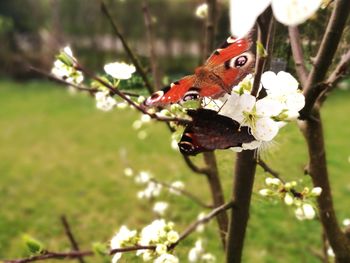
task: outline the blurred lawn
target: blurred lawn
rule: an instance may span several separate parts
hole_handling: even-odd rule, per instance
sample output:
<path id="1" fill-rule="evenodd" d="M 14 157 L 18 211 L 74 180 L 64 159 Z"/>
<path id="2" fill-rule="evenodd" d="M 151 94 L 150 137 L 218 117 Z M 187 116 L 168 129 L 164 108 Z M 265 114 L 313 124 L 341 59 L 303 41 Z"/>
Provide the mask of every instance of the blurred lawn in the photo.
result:
<path id="1" fill-rule="evenodd" d="M 68 250 L 69 245 L 59 220 L 60 214 L 66 214 L 81 247 L 88 249 L 92 241 L 107 241 L 123 223 L 132 228 L 142 227 L 153 220 L 150 203 L 136 199 L 136 191 L 142 189 L 122 174 L 126 166 L 150 171 L 159 179 L 165 181 L 183 180 L 191 191 L 209 202 L 208 188 L 204 177 L 192 174 L 184 164 L 180 155 L 170 148 L 169 132 L 163 124 L 148 125 L 145 129 L 149 137 L 140 141 L 131 126 L 138 114 L 129 110 L 118 110 L 108 113 L 97 111 L 91 98 L 83 94 L 70 95 L 66 90 L 51 83 L 32 82 L 27 84 L 0 81 L 0 258 L 13 258 L 27 255 L 20 240 L 23 233 L 29 233 L 43 242 L 51 250 Z M 262 187 L 265 176 L 259 168 L 253 199 L 252 210 L 246 245 L 244 262 L 320 262 L 312 255 L 311 250 L 320 248 L 320 227 L 317 221 L 300 222 L 295 219 L 292 210 L 279 203 L 273 203 L 258 196 L 256 191 Z M 340 220 L 350 216 L 349 206 L 350 190 L 350 164 L 348 160 L 350 153 L 350 127 L 349 123 L 350 105 L 350 91 L 336 91 L 327 101 L 323 113 L 329 167 L 336 206 Z M 302 171 L 307 159 L 303 140 L 295 124 L 281 130 L 277 145 L 272 152 L 265 157 L 268 163 L 286 179 L 302 179 L 306 185 L 309 181 Z M 168 218 L 174 221 L 179 232 L 203 210 L 184 197 L 172 197 L 165 194 L 159 199 L 171 202 Z M 234 155 L 231 151 L 220 151 L 218 155 L 223 184 L 227 197 L 231 193 L 232 159 Z M 224 262 L 214 221 L 205 232 L 208 250 L 216 255 L 219 262 Z M 187 262 L 186 254 L 199 234 L 195 234 L 179 245 L 176 251 L 182 258 L 181 262 Z M 136 262 L 126 256 L 124 262 Z M 98 258 L 92 258 L 88 262 L 99 262 Z"/>

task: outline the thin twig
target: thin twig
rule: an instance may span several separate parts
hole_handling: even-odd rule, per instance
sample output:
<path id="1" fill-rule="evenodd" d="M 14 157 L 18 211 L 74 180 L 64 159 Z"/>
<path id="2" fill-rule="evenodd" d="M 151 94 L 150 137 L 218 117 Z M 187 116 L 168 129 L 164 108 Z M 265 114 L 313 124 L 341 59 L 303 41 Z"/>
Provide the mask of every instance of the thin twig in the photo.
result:
<path id="1" fill-rule="evenodd" d="M 296 71 L 302 86 L 303 88 L 306 84 L 306 83 L 308 76 L 308 72 L 305 66 L 303 53 L 301 40 L 298 27 L 296 26 L 290 26 L 289 28 L 288 26 L 289 33 L 289 37 L 295 65 Z"/>
<path id="2" fill-rule="evenodd" d="M 67 219 L 65 215 L 62 215 L 61 217 L 61 221 L 64 227 L 65 231 L 65 232 L 71 244 L 73 251 L 80 251 L 79 246 L 72 232 L 69 224 Z M 81 263 L 85 263 L 83 257 L 78 257 L 78 261 Z"/>
<path id="3" fill-rule="evenodd" d="M 146 32 L 148 41 L 150 56 L 150 60 L 154 82 L 154 84 L 157 91 L 161 88 L 161 81 L 159 69 L 158 65 L 158 61 L 155 44 L 154 35 L 154 24 L 150 10 L 148 0 L 143 0 L 143 5 L 142 9 L 144 14 L 144 19 L 146 28 Z"/>
<path id="4" fill-rule="evenodd" d="M 257 164 L 266 172 L 270 174 L 274 177 L 278 179 L 283 183 L 285 183 L 285 182 L 280 176 L 278 172 L 274 170 L 270 167 L 260 158 L 259 157 L 256 161 Z"/>
<path id="5" fill-rule="evenodd" d="M 105 3 L 103 0 L 100 0 L 101 5 L 101 9 L 104 14 L 109 21 L 115 33 L 120 40 L 125 50 L 135 67 L 137 71 L 140 75 L 149 93 L 153 93 L 154 92 L 154 88 L 151 84 L 143 67 L 140 61 L 136 55 L 134 53 L 130 47 L 124 36 L 114 20 Z"/>
<path id="6" fill-rule="evenodd" d="M 327 80 L 324 84 L 324 89 L 320 95 L 317 101 L 322 105 L 322 104 L 326 99 L 329 93 L 336 88 L 337 83 L 342 80 L 345 75 L 346 77 L 346 72 L 348 71 L 348 67 L 350 63 L 350 49 L 342 56 L 340 61 L 333 72 L 330 75 Z"/>
<path id="7" fill-rule="evenodd" d="M 207 169 L 203 167 L 199 167 L 195 164 L 194 163 L 190 158 L 190 157 L 186 155 L 182 155 L 184 160 L 187 165 L 194 173 L 201 174 L 207 174 Z"/>
<path id="8" fill-rule="evenodd" d="M 226 210 L 231 208 L 234 206 L 234 202 L 232 201 L 229 202 L 224 204 L 212 210 L 211 212 L 201 219 L 198 220 L 194 222 L 183 231 L 179 238 L 179 239 L 176 243 L 171 246 L 172 247 L 176 246 L 177 244 L 183 240 L 192 233 L 192 232 L 196 230 L 199 225 L 207 223 L 213 218 L 221 213 L 225 212 Z"/>
<path id="9" fill-rule="evenodd" d="M 29 68 L 30 70 L 39 74 L 43 76 L 48 78 L 48 79 L 63 85 L 66 87 L 72 87 L 78 90 L 83 91 L 89 92 L 91 93 L 95 93 L 99 91 L 99 89 L 87 87 L 82 85 L 83 84 L 78 85 L 67 81 L 63 79 L 59 78 L 52 74 L 38 68 L 31 66 Z M 132 97 L 139 97 L 140 95 L 135 93 L 126 91 L 120 90 L 123 94 Z M 110 95 L 114 95 L 114 92 L 113 94 Z"/>
<path id="10" fill-rule="evenodd" d="M 209 205 L 200 200 L 201 199 L 197 197 L 191 193 L 183 189 L 181 189 L 177 187 L 172 186 L 172 185 L 165 182 L 162 182 L 156 179 L 152 178 L 149 180 L 151 181 L 162 186 L 180 193 L 182 195 L 187 197 L 198 204 L 199 205 L 205 208 L 213 208 L 213 206 L 211 205 Z"/>
<path id="11" fill-rule="evenodd" d="M 151 117 L 153 119 L 164 122 L 176 122 L 183 125 L 190 123 L 190 121 L 189 120 L 176 117 L 172 117 L 160 116 L 155 113 L 151 113 L 132 100 L 122 92 L 114 87 L 103 79 L 97 76 L 93 73 L 88 70 L 81 65 L 76 62 L 75 64 L 75 68 L 80 71 L 81 71 L 91 78 L 97 81 L 104 86 L 114 94 L 117 95 L 128 103 L 128 104 L 136 109 L 142 113 L 147 115 Z"/>

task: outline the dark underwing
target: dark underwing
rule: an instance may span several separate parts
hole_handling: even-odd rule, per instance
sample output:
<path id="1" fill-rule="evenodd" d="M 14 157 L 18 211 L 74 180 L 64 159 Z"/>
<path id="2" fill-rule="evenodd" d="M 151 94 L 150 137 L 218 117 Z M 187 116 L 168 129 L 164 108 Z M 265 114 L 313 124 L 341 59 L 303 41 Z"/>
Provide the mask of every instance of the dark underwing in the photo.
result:
<path id="1" fill-rule="evenodd" d="M 256 139 L 252 136 L 248 127 L 241 127 L 239 123 L 228 117 L 219 114 L 215 111 L 207 109 L 199 109 L 197 110 L 188 110 L 188 116 L 192 117 L 192 121 L 186 128 L 178 145 L 181 153 L 185 155 L 195 155 L 202 152 L 211 151 L 218 149 L 226 149 L 232 147 L 237 147 L 242 146 L 242 143 L 248 143 L 253 141 Z"/>

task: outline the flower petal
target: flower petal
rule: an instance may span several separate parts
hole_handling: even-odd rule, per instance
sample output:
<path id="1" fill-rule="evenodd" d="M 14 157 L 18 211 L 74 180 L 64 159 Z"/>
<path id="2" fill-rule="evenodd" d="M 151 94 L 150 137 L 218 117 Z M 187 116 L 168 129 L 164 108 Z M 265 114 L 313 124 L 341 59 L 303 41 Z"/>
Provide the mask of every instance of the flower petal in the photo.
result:
<path id="1" fill-rule="evenodd" d="M 258 140 L 265 141 L 271 141 L 277 134 L 279 130 L 277 123 L 270 118 L 269 117 L 265 117 L 257 120 L 255 125 L 255 129 L 252 130 L 252 133 L 254 137 Z"/>
<path id="2" fill-rule="evenodd" d="M 291 94 L 287 97 L 286 104 L 288 110 L 294 112 L 292 111 L 297 112 L 299 111 L 304 107 L 305 103 L 305 98 L 303 94 L 301 93 L 295 93 Z"/>
<path id="3" fill-rule="evenodd" d="M 274 14 L 275 18 L 280 22 L 286 25 L 292 26 L 297 25 L 304 22 L 315 13 L 320 6 L 323 0 L 272 0 L 272 7 Z"/>
<path id="4" fill-rule="evenodd" d="M 295 92 L 298 88 L 299 84 L 297 80 L 289 73 L 283 71 L 279 71 L 277 75 L 277 83 L 278 83 L 284 86 L 279 88 L 283 89 L 284 93 L 291 92 Z"/>
<path id="5" fill-rule="evenodd" d="M 263 86 L 266 90 L 270 90 L 272 91 L 278 89 L 277 76 L 274 72 L 270 71 L 267 71 L 263 73 L 261 77 L 261 82 Z"/>
<path id="6" fill-rule="evenodd" d="M 248 34 L 248 33 L 254 25 L 255 22 L 258 16 L 268 7 L 272 0 L 258 0 L 260 1 L 252 0 L 230 0 L 230 13 L 231 31 L 232 35 L 238 38 L 243 37 Z"/>
<path id="7" fill-rule="evenodd" d="M 271 99 L 269 96 L 257 101 L 256 104 L 256 111 L 258 116 L 265 117 L 277 116 L 282 110 L 283 108 L 283 106 L 279 101 Z"/>

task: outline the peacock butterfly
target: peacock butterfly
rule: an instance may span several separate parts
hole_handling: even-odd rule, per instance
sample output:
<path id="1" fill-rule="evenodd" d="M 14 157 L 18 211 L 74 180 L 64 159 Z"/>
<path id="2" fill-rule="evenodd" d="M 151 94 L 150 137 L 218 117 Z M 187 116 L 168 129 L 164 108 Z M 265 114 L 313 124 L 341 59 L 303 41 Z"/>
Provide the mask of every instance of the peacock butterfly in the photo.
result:
<path id="1" fill-rule="evenodd" d="M 187 125 L 180 141 L 178 145 L 181 153 L 185 155 L 194 155 L 206 151 L 212 151 L 216 149 L 226 149 L 232 147 L 242 146 L 242 143 L 248 143 L 253 141 L 256 139 L 252 136 L 248 127 L 244 126 L 243 127 L 236 121 L 228 117 L 219 114 L 215 111 L 207 109 L 200 109 L 196 110 L 188 110 L 187 113 L 192 119 L 191 123 Z"/>
<path id="2" fill-rule="evenodd" d="M 229 37 L 220 48 L 216 49 L 203 66 L 196 68 L 193 75 L 186 76 L 178 81 L 172 83 L 163 89 L 154 93 L 144 101 L 143 106 L 147 107 L 158 106 L 163 106 L 174 103 L 201 98 L 202 97 L 209 97 L 215 99 L 226 93 L 230 93 L 233 85 L 237 84 L 252 70 L 255 59 L 254 54 L 250 51 L 252 44 L 250 37 L 246 38 L 236 39 L 232 37 Z"/>

